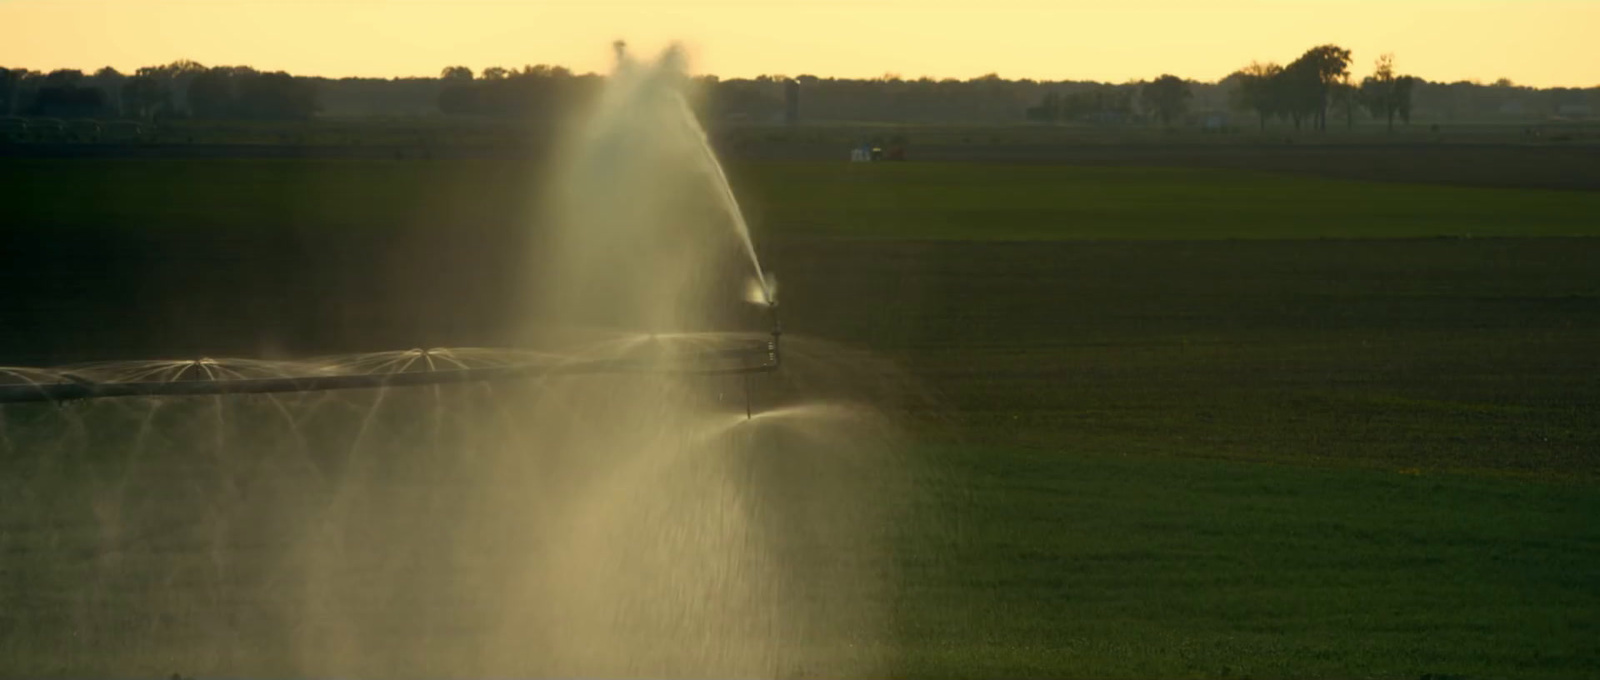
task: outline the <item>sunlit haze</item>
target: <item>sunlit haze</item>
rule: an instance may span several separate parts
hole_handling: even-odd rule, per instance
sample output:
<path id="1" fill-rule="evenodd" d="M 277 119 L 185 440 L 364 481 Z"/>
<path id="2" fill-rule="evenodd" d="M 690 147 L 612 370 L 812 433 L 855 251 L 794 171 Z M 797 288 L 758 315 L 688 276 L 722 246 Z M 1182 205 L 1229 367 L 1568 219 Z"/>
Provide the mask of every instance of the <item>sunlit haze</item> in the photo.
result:
<path id="1" fill-rule="evenodd" d="M 1362 76 L 1379 53 L 1395 52 L 1403 70 L 1436 81 L 1509 79 L 1532 86 L 1587 86 L 1600 84 L 1600 56 L 1591 35 L 1600 22 L 1600 3 L 1584 0 L 1254 0 L 1110 2 L 905 0 L 550 0 L 372 0 L 203 2 L 171 0 L 0 0 L 0 65 L 38 69 L 115 67 L 124 71 L 183 58 L 209 65 L 245 65 L 311 76 L 432 76 L 446 65 L 461 64 L 478 70 L 491 65 L 560 64 L 581 71 L 604 71 L 612 39 L 623 39 L 646 51 L 679 39 L 692 50 L 695 71 L 729 77 L 769 74 L 868 77 L 886 75 L 970 78 L 994 71 L 1007 78 L 1123 81 L 1170 72 L 1191 79 L 1217 80 L 1252 60 L 1289 61 L 1310 45 L 1332 42 L 1354 50 L 1354 74 Z"/>

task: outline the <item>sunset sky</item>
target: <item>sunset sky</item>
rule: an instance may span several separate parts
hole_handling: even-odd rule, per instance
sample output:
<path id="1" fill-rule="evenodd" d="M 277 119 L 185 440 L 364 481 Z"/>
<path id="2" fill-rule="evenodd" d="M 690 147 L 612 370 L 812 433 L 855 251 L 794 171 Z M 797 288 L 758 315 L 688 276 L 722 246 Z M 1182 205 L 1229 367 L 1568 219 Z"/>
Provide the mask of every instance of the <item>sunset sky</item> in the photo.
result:
<path id="1" fill-rule="evenodd" d="M 729 77 L 771 74 L 867 77 L 885 74 L 967 78 L 994 71 L 1009 78 L 1123 81 L 1169 73 L 1200 80 L 1217 80 L 1251 60 L 1289 61 L 1309 46 L 1331 41 L 1354 50 L 1358 78 L 1382 52 L 1395 52 L 1402 71 L 1437 80 L 1509 78 L 1524 85 L 1600 86 L 1600 0 L 1254 0 L 1105 2 L 986 0 L 0 0 L 0 66 L 38 69 L 115 67 L 123 71 L 186 57 L 208 65 L 246 65 L 307 75 L 346 76 L 436 75 L 443 66 L 562 64 L 579 71 L 604 71 L 614 38 L 651 51 L 678 39 L 690 47 L 695 71 Z"/>

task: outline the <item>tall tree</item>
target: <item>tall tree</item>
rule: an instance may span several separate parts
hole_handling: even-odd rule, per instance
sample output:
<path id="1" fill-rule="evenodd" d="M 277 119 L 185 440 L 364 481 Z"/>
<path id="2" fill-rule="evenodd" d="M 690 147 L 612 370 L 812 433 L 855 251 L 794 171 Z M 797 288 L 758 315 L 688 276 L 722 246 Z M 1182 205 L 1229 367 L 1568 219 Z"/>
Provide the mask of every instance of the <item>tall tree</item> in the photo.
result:
<path id="1" fill-rule="evenodd" d="M 167 80 L 153 73 L 148 72 L 149 68 L 141 68 L 136 74 L 125 82 L 121 90 L 122 108 L 124 114 L 141 119 L 149 119 L 169 109 L 171 105 L 171 90 Z"/>
<path id="2" fill-rule="evenodd" d="M 1268 118 L 1280 114 L 1282 109 L 1281 97 L 1278 91 L 1282 84 L 1278 79 L 1284 69 L 1279 64 L 1252 62 L 1238 72 L 1239 86 L 1234 92 L 1234 104 L 1237 108 L 1254 111 L 1258 116 L 1260 129 L 1264 131 Z"/>
<path id="3" fill-rule="evenodd" d="M 0 115 L 12 115 L 21 90 L 21 83 L 28 72 L 24 69 L 14 69 L 0 68 Z"/>
<path id="4" fill-rule="evenodd" d="M 1348 129 L 1352 129 L 1356 110 L 1359 106 L 1359 95 L 1357 86 L 1351 83 L 1347 76 L 1332 85 L 1330 92 L 1330 98 L 1333 104 L 1344 112 Z"/>
<path id="5" fill-rule="evenodd" d="M 198 118 L 220 119 L 234 116 L 236 102 L 234 76 L 232 70 L 224 67 L 215 67 L 197 75 L 190 81 L 186 93 L 192 115 Z"/>
<path id="6" fill-rule="evenodd" d="M 1413 105 L 1413 87 L 1422 80 L 1414 76 L 1404 75 L 1396 78 L 1396 89 L 1397 113 L 1402 122 L 1409 124 Z"/>
<path id="7" fill-rule="evenodd" d="M 187 99 L 188 88 L 192 80 L 208 70 L 204 65 L 191 60 L 181 59 L 165 65 L 139 68 L 135 75 L 147 75 L 161 82 L 168 95 L 168 100 L 163 108 L 187 113 L 190 109 Z"/>
<path id="8" fill-rule="evenodd" d="M 459 65 L 446 67 L 441 71 L 440 78 L 449 81 L 471 81 L 474 77 L 473 71 L 469 67 Z"/>
<path id="9" fill-rule="evenodd" d="M 69 87 L 76 86 L 84 80 L 85 75 L 81 70 L 73 69 L 60 69 L 49 72 L 45 77 L 44 85 L 55 87 Z"/>
<path id="10" fill-rule="evenodd" d="M 1348 69 L 1351 59 L 1351 51 L 1332 44 L 1327 44 L 1311 48 L 1286 68 L 1286 72 L 1292 72 L 1291 87 L 1294 91 L 1293 97 L 1302 112 L 1313 114 L 1316 129 L 1326 131 L 1327 111 L 1333 86 L 1348 76 Z"/>
<path id="11" fill-rule="evenodd" d="M 102 92 L 108 109 L 114 114 L 120 115 L 120 102 L 119 93 L 126 79 L 124 75 L 111 66 L 105 66 L 95 72 L 89 79 L 90 83 Z"/>
<path id="12" fill-rule="evenodd" d="M 99 116 L 107 112 L 105 92 L 88 84 L 86 77 L 81 71 L 73 69 L 59 69 L 45 76 L 28 108 L 29 114 L 67 118 Z"/>
<path id="13" fill-rule="evenodd" d="M 237 102 L 242 115 L 250 118 L 265 119 L 308 119 L 317 111 L 317 93 L 315 83 L 309 79 L 296 78 L 285 72 L 260 73 L 252 71 L 237 80 Z"/>
<path id="14" fill-rule="evenodd" d="M 1323 96 L 1316 72 L 1310 63 L 1304 60 L 1296 60 L 1288 65 L 1275 77 L 1274 89 L 1282 112 L 1290 118 L 1297 130 L 1301 129 L 1302 123 L 1309 120 L 1314 127 Z"/>
<path id="15" fill-rule="evenodd" d="M 1188 82 L 1173 75 L 1165 74 L 1153 81 L 1144 85 L 1141 91 L 1141 102 L 1145 108 L 1155 113 L 1165 126 L 1170 126 L 1173 120 L 1181 118 L 1187 109 L 1188 100 L 1193 97 Z"/>
<path id="16" fill-rule="evenodd" d="M 1379 57 L 1375 65 L 1374 73 L 1363 80 L 1360 87 L 1360 101 L 1372 116 L 1386 119 L 1387 129 L 1392 133 L 1395 117 L 1399 116 L 1405 121 L 1409 121 L 1411 106 L 1411 92 L 1417 78 L 1396 74 L 1393 54 L 1384 54 Z"/>

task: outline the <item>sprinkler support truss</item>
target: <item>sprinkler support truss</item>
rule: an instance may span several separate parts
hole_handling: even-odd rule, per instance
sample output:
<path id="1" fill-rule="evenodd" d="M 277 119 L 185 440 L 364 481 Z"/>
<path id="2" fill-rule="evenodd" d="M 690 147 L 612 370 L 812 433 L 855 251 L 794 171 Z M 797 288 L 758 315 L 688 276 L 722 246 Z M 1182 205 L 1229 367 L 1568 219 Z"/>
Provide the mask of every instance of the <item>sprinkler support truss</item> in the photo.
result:
<path id="1" fill-rule="evenodd" d="M 782 331 L 775 304 L 769 306 L 774 321 L 769 340 L 746 340 L 733 347 L 698 351 L 670 362 L 625 358 L 437 369 L 429 361 L 428 368 L 385 373 L 344 373 L 270 377 L 219 377 L 209 371 L 193 370 L 189 379 L 161 381 L 141 380 L 96 380 L 68 369 L 38 372 L 53 378 L 0 385 L 0 403 L 56 402 L 111 397 L 259 394 L 422 386 L 591 374 L 658 373 L 745 376 L 746 406 L 750 415 L 748 374 L 776 371 L 780 365 L 780 338 Z M 199 369 L 211 360 L 199 359 L 190 364 Z M 440 350 L 413 350 L 421 357 Z"/>

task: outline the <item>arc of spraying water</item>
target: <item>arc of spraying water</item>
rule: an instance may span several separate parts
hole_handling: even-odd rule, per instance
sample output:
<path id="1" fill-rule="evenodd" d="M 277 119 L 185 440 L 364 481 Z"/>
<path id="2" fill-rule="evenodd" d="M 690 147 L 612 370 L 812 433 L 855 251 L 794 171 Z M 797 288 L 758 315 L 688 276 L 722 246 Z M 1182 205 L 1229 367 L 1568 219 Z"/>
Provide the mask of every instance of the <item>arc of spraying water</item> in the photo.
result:
<path id="1" fill-rule="evenodd" d="M 722 165 L 716 156 L 708 136 L 682 93 L 674 92 L 673 97 L 681 114 L 681 121 L 696 142 L 697 149 L 704 161 L 703 166 L 711 177 L 719 197 L 742 242 L 742 246 L 751 263 L 762 291 L 765 304 L 774 304 L 773 295 L 755 249 L 747 222 Z"/>

